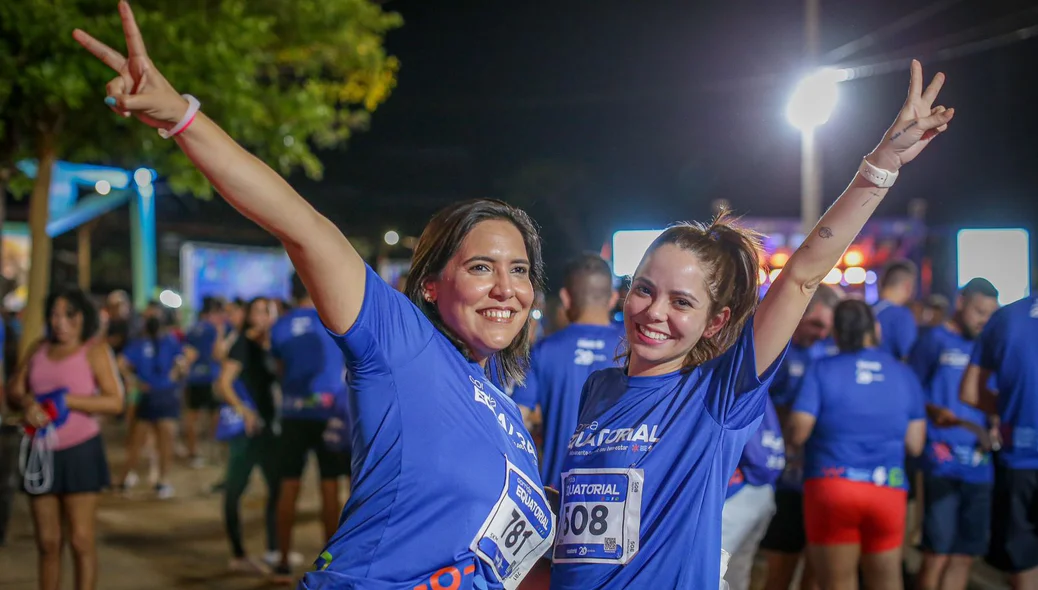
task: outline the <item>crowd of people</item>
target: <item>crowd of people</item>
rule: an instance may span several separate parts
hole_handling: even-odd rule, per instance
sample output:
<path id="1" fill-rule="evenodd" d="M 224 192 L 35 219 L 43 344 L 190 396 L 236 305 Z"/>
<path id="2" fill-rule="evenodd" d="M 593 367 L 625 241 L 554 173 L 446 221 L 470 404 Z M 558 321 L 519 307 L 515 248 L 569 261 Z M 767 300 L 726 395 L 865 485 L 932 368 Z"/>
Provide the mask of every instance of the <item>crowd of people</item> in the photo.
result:
<path id="1" fill-rule="evenodd" d="M 40 588 L 55 589 L 63 518 L 68 520 L 79 588 L 94 588 L 97 576 L 91 515 L 108 474 L 96 416 L 122 412 L 122 382 L 139 393 L 130 444 L 141 449 L 151 437 L 159 456 L 156 495 L 174 494 L 166 479 L 182 385 L 189 383 L 191 412 L 212 407 L 212 390 L 225 407 L 230 455 L 224 488 L 226 521 L 235 569 L 258 571 L 242 548 L 238 503 L 248 475 L 258 463 L 268 482 L 267 539 L 277 579 L 290 580 L 293 511 L 307 455 L 318 457 L 327 543 L 298 588 L 507 589 L 538 583 L 558 590 L 747 587 L 758 547 L 768 555 L 768 588 L 788 590 L 803 557 L 803 588 L 900 588 L 909 494 L 921 505 L 921 542 L 926 554 L 919 588 L 963 588 L 974 558 L 983 553 L 1020 588 L 1038 588 L 1038 330 L 1038 301 L 1033 296 L 996 311 L 998 292 L 981 277 L 961 289 L 951 317 L 920 332 L 909 306 L 919 277 L 910 263 L 894 263 L 883 274 L 879 303 L 873 305 L 821 285 L 901 173 L 950 124 L 955 111 L 935 104 L 945 78 L 939 73 L 925 89 L 921 65 L 913 61 L 908 96 L 898 115 L 845 190 L 796 250 L 761 297 L 761 237 L 723 212 L 710 223 L 673 224 L 648 247 L 622 300 L 622 323 L 609 319 L 618 297 L 606 261 L 586 254 L 569 265 L 559 299 L 569 326 L 538 339 L 532 312 L 544 282 L 541 238 L 528 214 L 501 201 L 477 200 L 449 205 L 432 218 L 416 243 L 409 272 L 400 291 L 390 286 L 364 261 L 344 235 L 270 168 L 244 150 L 201 110 L 198 99 L 177 93 L 151 61 L 128 4 L 121 2 L 127 56 L 77 29 L 74 38 L 116 72 L 104 100 L 115 113 L 135 117 L 175 142 L 229 203 L 280 240 L 295 266 L 295 308 L 279 316 L 269 299 L 250 300 L 228 339 L 219 303 L 207 303 L 201 322 L 181 340 L 150 319 L 119 353 L 95 335 L 98 322 L 83 295 L 66 290 L 52 295 L 47 336 L 12 376 L 8 399 L 52 451 L 46 485 L 26 477 L 40 552 Z M 338 505 L 338 480 L 349 471 L 351 490 L 344 508 Z M 528 426 L 543 421 L 541 449 Z M 130 486 L 129 470 L 117 486 Z"/>

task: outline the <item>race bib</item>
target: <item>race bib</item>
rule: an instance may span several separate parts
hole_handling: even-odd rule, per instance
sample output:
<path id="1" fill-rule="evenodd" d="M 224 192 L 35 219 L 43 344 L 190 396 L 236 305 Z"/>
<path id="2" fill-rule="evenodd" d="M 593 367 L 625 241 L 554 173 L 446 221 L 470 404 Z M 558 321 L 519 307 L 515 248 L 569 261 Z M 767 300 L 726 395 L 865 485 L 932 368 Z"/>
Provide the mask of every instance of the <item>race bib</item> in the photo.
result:
<path id="1" fill-rule="evenodd" d="M 559 537 L 554 550 L 554 561 L 561 563 L 605 563 L 622 565 L 627 563 L 639 552 L 642 492 L 644 485 L 644 472 L 640 469 L 574 469 L 563 474 L 563 483 Z"/>
<path id="2" fill-rule="evenodd" d="M 554 539 L 554 517 L 542 489 L 525 475 L 506 458 L 507 472 L 505 486 L 500 497 L 473 541 L 470 548 L 479 558 L 492 567 L 507 590 L 515 590 L 534 564 L 547 551 Z"/>

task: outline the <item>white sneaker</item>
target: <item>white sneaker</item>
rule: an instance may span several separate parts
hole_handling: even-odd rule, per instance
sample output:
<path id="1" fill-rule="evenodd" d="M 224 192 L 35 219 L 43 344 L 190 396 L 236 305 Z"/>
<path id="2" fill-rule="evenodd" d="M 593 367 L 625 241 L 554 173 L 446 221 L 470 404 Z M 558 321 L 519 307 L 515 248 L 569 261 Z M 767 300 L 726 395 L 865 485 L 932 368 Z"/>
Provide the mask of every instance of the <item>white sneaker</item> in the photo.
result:
<path id="1" fill-rule="evenodd" d="M 264 564 L 254 558 L 235 558 L 230 561 L 228 567 L 230 571 L 242 574 L 264 576 L 270 574 L 270 569 Z"/>
<path id="2" fill-rule="evenodd" d="M 129 471 L 126 476 L 122 484 L 122 487 L 127 490 L 134 488 L 139 482 L 139 478 L 135 471 Z"/>
<path id="3" fill-rule="evenodd" d="M 170 499 L 174 497 L 175 493 L 173 486 L 169 484 L 160 484 L 156 486 L 156 494 L 158 499 L 163 500 Z"/>
<path id="4" fill-rule="evenodd" d="M 281 551 L 269 551 L 262 556 L 264 562 L 272 567 L 275 567 L 281 563 Z M 304 563 L 304 558 L 302 554 L 298 552 L 290 552 L 288 560 L 289 566 L 294 568 L 302 566 Z"/>

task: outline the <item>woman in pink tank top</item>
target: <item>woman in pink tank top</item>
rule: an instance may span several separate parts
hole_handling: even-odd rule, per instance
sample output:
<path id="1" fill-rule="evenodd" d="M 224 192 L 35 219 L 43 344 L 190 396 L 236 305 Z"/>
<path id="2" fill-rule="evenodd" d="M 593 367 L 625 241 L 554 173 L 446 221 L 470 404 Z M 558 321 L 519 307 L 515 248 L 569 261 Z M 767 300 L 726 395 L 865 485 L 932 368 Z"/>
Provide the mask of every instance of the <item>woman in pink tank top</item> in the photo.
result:
<path id="1" fill-rule="evenodd" d="M 66 389 L 67 419 L 56 431 L 50 486 L 46 491 L 25 489 L 31 498 L 31 505 L 39 554 L 38 575 L 40 590 L 57 590 L 59 586 L 61 549 L 65 540 L 70 542 L 75 564 L 75 586 L 77 590 L 94 590 L 97 585 L 97 563 L 95 547 L 95 527 L 98 493 L 109 485 L 109 473 L 96 414 L 119 414 L 123 404 L 123 394 L 112 352 L 104 340 L 93 338 L 99 326 L 97 311 L 84 293 L 76 288 L 51 293 L 46 306 L 48 336 L 34 346 L 27 359 L 21 362 L 11 382 L 11 403 L 23 410 L 28 424 L 39 428 L 47 425 L 51 419 L 36 400 L 38 396 L 60 389 Z M 68 531 L 68 539 L 62 539 L 63 529 Z"/>

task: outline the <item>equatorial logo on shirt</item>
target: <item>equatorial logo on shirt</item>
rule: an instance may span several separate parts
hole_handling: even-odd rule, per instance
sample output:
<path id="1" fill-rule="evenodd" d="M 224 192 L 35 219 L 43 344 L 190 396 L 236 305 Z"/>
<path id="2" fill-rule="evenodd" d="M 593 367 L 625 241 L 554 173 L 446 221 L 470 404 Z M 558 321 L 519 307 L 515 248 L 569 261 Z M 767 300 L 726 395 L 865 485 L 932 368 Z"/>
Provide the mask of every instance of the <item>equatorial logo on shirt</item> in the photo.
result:
<path id="1" fill-rule="evenodd" d="M 939 358 L 939 363 L 944 366 L 948 366 L 952 367 L 961 368 L 968 366 L 970 359 L 970 355 L 961 349 L 953 348 L 942 351 Z"/>
<path id="2" fill-rule="evenodd" d="M 856 371 L 856 383 L 866 385 L 876 382 L 880 382 L 884 381 L 884 376 L 882 372 L 882 363 L 874 361 L 860 360 L 856 361 L 855 369 Z"/>
<path id="3" fill-rule="evenodd" d="M 474 388 L 474 400 L 479 403 L 487 407 L 495 417 L 499 425 L 506 434 L 513 439 L 513 442 L 518 449 L 523 450 L 536 457 L 537 452 L 532 440 L 528 439 L 523 433 L 523 429 L 515 427 L 505 413 L 497 411 L 497 400 L 484 389 L 484 382 L 469 375 L 469 379 Z"/>

